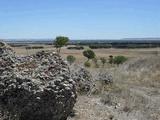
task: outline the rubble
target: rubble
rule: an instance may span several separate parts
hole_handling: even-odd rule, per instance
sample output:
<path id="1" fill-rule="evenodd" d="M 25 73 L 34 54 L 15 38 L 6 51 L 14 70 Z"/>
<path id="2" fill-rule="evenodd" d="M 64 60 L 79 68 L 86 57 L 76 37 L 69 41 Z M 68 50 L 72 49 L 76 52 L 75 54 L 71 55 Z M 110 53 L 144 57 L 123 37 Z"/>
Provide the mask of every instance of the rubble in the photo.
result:
<path id="1" fill-rule="evenodd" d="M 16 56 L 14 52 L 10 48 L 4 47 L 0 47 L 0 107 L 2 115 L 4 120 L 10 120 L 8 119 L 17 120 L 66 120 L 68 116 L 72 111 L 73 108 L 76 101 L 76 92 L 75 81 L 71 77 L 70 71 L 67 64 L 61 58 L 61 57 L 54 53 L 49 51 L 45 51 L 39 52 L 35 55 L 20 57 Z"/>

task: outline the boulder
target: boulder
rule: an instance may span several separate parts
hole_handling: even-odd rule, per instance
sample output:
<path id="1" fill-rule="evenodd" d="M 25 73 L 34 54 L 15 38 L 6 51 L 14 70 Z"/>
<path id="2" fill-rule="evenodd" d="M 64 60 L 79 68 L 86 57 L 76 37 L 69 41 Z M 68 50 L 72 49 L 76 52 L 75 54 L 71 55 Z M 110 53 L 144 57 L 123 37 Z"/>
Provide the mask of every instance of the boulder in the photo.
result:
<path id="1" fill-rule="evenodd" d="M 76 101 L 76 92 L 75 81 L 71 77 L 70 71 L 68 65 L 61 58 L 61 57 L 54 53 L 49 51 L 45 51 L 39 52 L 34 55 L 22 57 L 17 57 L 11 49 L 6 47 L 4 48 L 0 48 L 0 107 L 1 111 L 0 115 L 2 120 L 10 120 L 8 119 L 15 120 L 66 120 L 69 115 L 72 111 L 73 108 Z"/>

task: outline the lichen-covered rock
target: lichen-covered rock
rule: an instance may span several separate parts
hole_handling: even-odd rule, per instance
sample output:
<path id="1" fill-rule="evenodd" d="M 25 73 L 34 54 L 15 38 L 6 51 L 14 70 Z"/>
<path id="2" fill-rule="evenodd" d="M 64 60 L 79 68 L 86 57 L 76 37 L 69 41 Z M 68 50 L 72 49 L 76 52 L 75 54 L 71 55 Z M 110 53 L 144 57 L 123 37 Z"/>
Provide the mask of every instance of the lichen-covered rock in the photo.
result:
<path id="1" fill-rule="evenodd" d="M 2 119 L 20 120 L 66 120 L 68 116 L 72 111 L 74 105 L 76 101 L 76 93 L 75 82 L 71 78 L 70 71 L 66 63 L 56 54 L 52 52 L 47 51 L 43 51 L 31 56 L 21 57 L 17 57 L 11 49 L 4 47 L 0 49 L 0 107 Z"/>
<path id="2" fill-rule="evenodd" d="M 71 73 L 72 73 L 71 75 L 72 77 L 76 82 L 77 91 L 80 93 L 85 94 L 90 93 L 92 88 L 93 88 L 94 85 L 92 76 L 89 71 L 82 67 L 75 65 L 75 67 L 74 65 L 72 69 L 71 67 Z"/>

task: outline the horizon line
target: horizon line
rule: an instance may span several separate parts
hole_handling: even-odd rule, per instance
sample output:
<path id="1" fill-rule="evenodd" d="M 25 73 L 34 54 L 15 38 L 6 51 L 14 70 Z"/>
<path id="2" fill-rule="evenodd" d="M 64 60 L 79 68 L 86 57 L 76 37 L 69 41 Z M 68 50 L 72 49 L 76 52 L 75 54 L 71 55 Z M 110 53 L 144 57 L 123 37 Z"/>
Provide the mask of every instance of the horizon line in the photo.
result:
<path id="1" fill-rule="evenodd" d="M 133 39 L 138 40 L 143 40 L 141 39 L 146 40 L 144 39 L 151 40 L 160 40 L 160 37 L 139 37 L 141 38 L 136 37 L 134 38 L 118 38 L 120 39 L 116 38 L 118 39 L 108 38 L 104 39 L 94 38 L 78 39 L 69 39 L 72 40 L 135 40 Z M 55 40 L 55 38 L 0 38 L 0 40 L 5 40 L 3 41 L 8 40 L 6 41 L 11 40 Z"/>

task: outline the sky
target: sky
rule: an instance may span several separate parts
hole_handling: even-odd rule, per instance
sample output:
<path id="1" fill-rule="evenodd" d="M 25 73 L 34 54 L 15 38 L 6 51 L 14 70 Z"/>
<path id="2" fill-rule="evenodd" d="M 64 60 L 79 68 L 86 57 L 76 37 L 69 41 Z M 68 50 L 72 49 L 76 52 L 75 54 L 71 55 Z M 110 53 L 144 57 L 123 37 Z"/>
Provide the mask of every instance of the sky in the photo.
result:
<path id="1" fill-rule="evenodd" d="M 6 39 L 17 38 L 15 39 L 26 38 L 54 38 L 57 36 L 66 36 L 72 39 L 112 39 L 131 38 L 154 37 L 160 37 L 160 0 L 0 0 L 0 38 Z"/>

